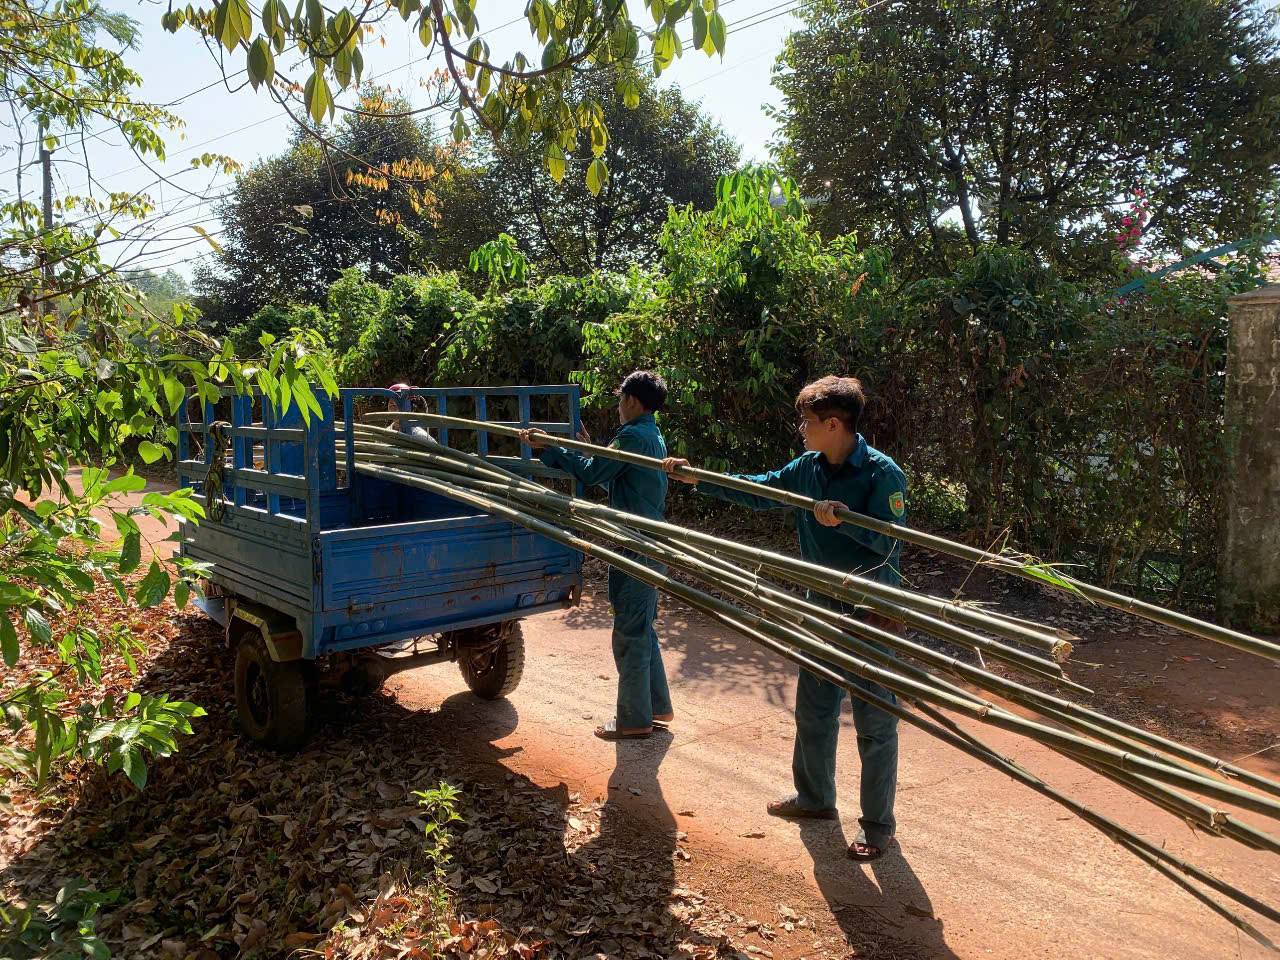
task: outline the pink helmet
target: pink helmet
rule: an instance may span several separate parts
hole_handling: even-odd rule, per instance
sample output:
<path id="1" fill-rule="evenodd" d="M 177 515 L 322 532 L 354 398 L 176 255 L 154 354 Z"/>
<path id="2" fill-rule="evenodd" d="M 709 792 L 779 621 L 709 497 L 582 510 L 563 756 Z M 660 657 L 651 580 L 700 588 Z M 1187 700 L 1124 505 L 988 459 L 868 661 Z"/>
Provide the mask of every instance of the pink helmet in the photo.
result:
<path id="1" fill-rule="evenodd" d="M 398 382 L 389 386 L 388 389 L 394 392 L 399 393 L 399 392 L 411 390 L 412 388 L 408 383 Z"/>

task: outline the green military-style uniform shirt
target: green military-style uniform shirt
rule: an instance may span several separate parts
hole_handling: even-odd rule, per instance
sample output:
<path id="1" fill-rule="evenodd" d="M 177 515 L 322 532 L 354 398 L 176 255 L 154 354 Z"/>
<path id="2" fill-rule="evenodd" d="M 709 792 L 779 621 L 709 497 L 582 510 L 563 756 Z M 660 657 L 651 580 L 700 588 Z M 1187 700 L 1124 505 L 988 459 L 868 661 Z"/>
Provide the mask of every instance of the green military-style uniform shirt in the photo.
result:
<path id="1" fill-rule="evenodd" d="M 906 523 L 905 474 L 890 457 L 872 447 L 859 435 L 857 446 L 847 460 L 835 467 L 819 452 L 807 452 L 780 469 L 757 475 L 736 474 L 741 479 L 813 498 L 843 502 L 852 511 L 895 523 Z M 900 563 L 901 541 L 846 523 L 833 527 L 822 526 L 810 510 L 799 511 L 797 522 L 801 552 L 805 560 L 839 570 L 861 574 L 896 587 L 901 581 Z M 760 510 L 796 508 L 761 496 L 734 490 L 703 481 L 696 488 L 705 494 Z"/>
<path id="2" fill-rule="evenodd" d="M 640 467 L 605 457 L 587 457 L 563 447 L 547 447 L 540 451 L 539 458 L 546 465 L 566 471 L 584 484 L 602 486 L 608 490 L 610 505 L 616 509 L 658 520 L 664 519 L 668 477 L 663 470 Z M 617 449 L 658 459 L 667 457 L 666 445 L 653 414 L 646 413 L 624 424 L 609 445 Z"/>

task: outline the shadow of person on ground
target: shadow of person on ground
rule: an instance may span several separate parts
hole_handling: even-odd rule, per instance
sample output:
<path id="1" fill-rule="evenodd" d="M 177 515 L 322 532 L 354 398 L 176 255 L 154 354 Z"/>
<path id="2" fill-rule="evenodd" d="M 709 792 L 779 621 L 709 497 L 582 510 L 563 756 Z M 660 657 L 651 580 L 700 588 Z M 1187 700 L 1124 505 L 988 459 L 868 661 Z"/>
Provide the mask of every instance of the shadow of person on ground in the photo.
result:
<path id="1" fill-rule="evenodd" d="M 677 822 L 662 792 L 659 771 L 674 738 L 668 730 L 657 729 L 649 739 L 615 742 L 615 767 L 609 778 L 606 796 L 600 808 L 599 831 L 573 854 L 608 883 L 637 893 L 633 902 L 619 901 L 616 895 L 605 892 L 596 905 L 602 915 L 613 915 L 615 924 L 630 935 L 614 936 L 599 945 L 602 952 L 611 956 L 665 958 L 682 924 L 671 909 L 672 893 L 676 889 L 674 859 L 677 849 Z"/>
<path id="2" fill-rule="evenodd" d="M 849 839 L 839 821 L 804 820 L 799 822 L 799 835 L 813 863 L 814 878 L 847 943 L 861 958 L 898 957 L 908 952 L 941 960 L 959 960 L 945 942 L 943 922 L 934 916 L 929 896 L 911 867 L 900 842 L 895 842 L 879 860 L 861 864 L 848 856 Z"/>

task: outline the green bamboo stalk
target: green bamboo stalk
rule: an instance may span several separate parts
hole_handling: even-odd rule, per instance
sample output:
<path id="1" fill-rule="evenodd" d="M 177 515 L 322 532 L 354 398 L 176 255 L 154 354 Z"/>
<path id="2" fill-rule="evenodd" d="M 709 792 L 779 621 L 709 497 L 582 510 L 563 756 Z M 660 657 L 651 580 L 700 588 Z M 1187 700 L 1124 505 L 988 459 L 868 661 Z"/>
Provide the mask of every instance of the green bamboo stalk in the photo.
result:
<path id="1" fill-rule="evenodd" d="M 1071 644 L 1056 633 L 1045 632 L 1041 627 L 1003 617 L 996 617 L 964 605 L 886 585 L 859 575 L 826 571 L 830 575 L 839 580 L 845 591 L 854 590 L 872 597 L 887 597 L 897 605 L 932 615 L 946 622 L 960 624 L 972 630 L 984 630 L 1008 640 L 1025 644 L 1049 653 L 1060 663 L 1070 654 Z M 476 455 L 454 450 L 434 442 L 381 428 L 379 439 L 419 453 L 430 452 L 469 463 L 478 468 L 493 470 L 495 465 Z M 524 478 L 508 473 L 509 479 L 518 483 L 527 482 Z M 362 425 L 356 428 L 367 436 L 371 428 Z M 912 626 L 921 626 L 917 620 Z"/>
<path id="2" fill-rule="evenodd" d="M 434 481 L 374 465 L 360 465 L 357 469 L 375 476 L 381 475 L 427 489 L 477 507 L 496 516 L 501 515 L 532 530 L 587 554 L 600 557 L 619 569 L 676 595 L 711 613 L 724 622 L 751 635 L 759 633 L 754 626 L 774 626 L 755 616 L 741 624 L 734 615 L 736 608 L 700 591 L 684 587 L 640 564 L 491 498 L 469 492 L 451 484 Z M 979 759 L 997 766 L 1046 795 L 1062 803 L 1112 838 L 1123 837 L 1163 862 L 1170 863 L 1209 886 L 1269 918 L 1280 920 L 1280 914 L 1239 890 L 1184 862 L 1049 787 L 1041 781 L 985 748 L 979 749 L 944 730 L 939 730 L 938 735 Z M 920 726 L 920 719 L 894 704 L 845 681 L 835 674 L 836 682 L 846 686 L 850 693 Z M 786 643 L 765 636 L 766 646 L 786 654 L 795 654 Z M 824 667 L 810 661 L 820 672 Z M 803 649 L 806 638 L 799 637 Z"/>
<path id="3" fill-rule="evenodd" d="M 1280 645 L 1189 616 L 1075 579 L 1030 558 L 1016 558 L 979 549 L 919 530 L 841 509 L 836 514 L 841 520 L 886 536 L 975 563 L 994 567 L 1012 575 L 1023 577 L 1166 626 L 1249 653 L 1280 661 Z M 679 475 L 764 497 L 811 512 L 816 502 L 810 498 L 706 470 L 689 467 L 676 471 Z M 470 429 L 480 429 L 501 435 L 518 436 L 518 429 L 460 418 L 421 413 L 372 413 L 366 419 L 391 421 L 397 419 Z M 654 469 L 662 469 L 662 462 L 657 459 L 557 436 L 547 438 L 555 445 Z"/>
<path id="4" fill-rule="evenodd" d="M 1063 677 L 1058 665 L 989 639 L 957 626 L 898 606 L 873 595 L 868 604 L 892 619 L 903 622 L 957 644 L 978 650 L 993 658 L 1036 675 L 1043 679 L 1087 693 L 1092 691 Z M 459 469 L 478 478 L 489 477 L 490 489 L 536 499 L 545 504 L 554 504 L 565 510 L 598 515 L 610 515 L 617 512 L 599 505 L 560 494 L 515 478 L 513 483 L 496 472 L 469 464 Z M 408 455 L 413 463 L 446 465 L 450 455 L 424 451 Z M 842 589 L 843 594 L 862 600 L 863 593 L 850 589 Z M 385 462 L 396 462 L 393 455 L 370 453 L 371 457 L 380 457 Z M 623 514 L 629 523 L 640 524 L 642 519 Z M 895 594 L 907 593 L 896 588 L 884 587 Z M 815 567 L 819 571 L 827 568 Z"/>
<path id="5" fill-rule="evenodd" d="M 1280 853 L 1280 839 L 1234 817 L 1230 813 L 1210 806 L 1196 799 L 1141 775 L 1117 776 L 1115 768 L 1076 757 L 1072 757 L 1086 767 L 1155 804 L 1193 826 L 1199 827 L 1215 835 L 1233 840 L 1251 849 Z"/>
<path id="6" fill-rule="evenodd" d="M 1128 748 L 1133 746 L 1131 738 L 1226 776 L 1239 778 L 1259 789 L 1280 796 L 1280 785 L 1266 778 L 1184 745 L 1114 719 L 1105 714 L 1000 677 L 902 639 L 896 641 L 895 646 L 910 656 L 923 656 L 933 664 L 952 671 L 966 679 L 1039 712 L 1103 738 L 1114 737 L 1112 744 Z M 540 496 L 548 493 L 545 488 L 506 474 L 500 468 L 487 468 L 486 461 L 469 454 L 461 455 L 486 468 L 484 472 L 500 478 L 505 476 L 518 481 L 532 493 Z M 636 524 L 649 521 L 601 507 L 609 517 Z M 667 529 L 689 533 L 680 528 L 654 522 L 649 522 L 661 528 L 657 535 L 670 537 Z M 680 545 L 685 550 L 699 550 L 686 542 Z M 1069 718 L 1056 715 L 1052 711 L 1067 711 Z M 562 501 L 569 498 L 552 495 Z M 814 604 L 813 609 L 826 611 Z M 571 505 L 582 501 L 570 500 Z M 707 538 L 718 544 L 716 538 Z"/>
<path id="7" fill-rule="evenodd" d="M 964 605 L 888 586 L 861 576 L 841 573 L 838 577 L 844 593 L 866 586 L 867 590 L 858 592 L 871 596 L 884 596 L 884 591 L 890 591 L 894 603 L 973 630 L 984 630 L 1002 638 L 1025 644 L 1051 654 L 1058 663 L 1065 661 L 1071 652 L 1071 643 L 1060 636 L 1046 632 L 1037 625 L 1031 625 L 1004 617 L 996 617 Z M 403 439 L 389 440 L 407 448 L 415 445 L 420 451 L 426 449 L 425 445 L 433 442 L 390 431 L 384 433 Z M 435 444 L 438 454 L 448 456 L 458 453 L 472 463 L 487 464 L 482 458 Z M 923 629 L 918 618 L 912 618 L 909 625 Z M 886 612 L 893 619 L 898 619 L 892 613 Z"/>
<path id="8" fill-rule="evenodd" d="M 1001 709 L 975 705 L 965 698 L 895 673 L 824 644 L 817 655 L 907 698 L 921 698 L 986 723 L 1027 737 L 1057 750 L 1069 746 L 1073 751 L 1121 770 L 1135 770 L 1163 782 L 1185 787 L 1204 796 L 1213 797 L 1265 815 L 1280 818 L 1280 802 L 1175 767 L 1126 752 L 1018 716 Z M 375 475 L 382 475 L 478 506 L 493 515 L 503 516 L 562 543 L 568 536 L 573 542 L 566 544 L 587 555 L 598 556 L 637 579 L 684 598 L 693 590 L 669 577 L 536 518 L 506 503 L 459 488 L 453 484 L 369 464 L 360 464 L 357 469 Z M 735 607 L 725 601 L 694 591 L 734 615 L 803 649 L 813 646 L 810 640 L 796 631 Z"/>

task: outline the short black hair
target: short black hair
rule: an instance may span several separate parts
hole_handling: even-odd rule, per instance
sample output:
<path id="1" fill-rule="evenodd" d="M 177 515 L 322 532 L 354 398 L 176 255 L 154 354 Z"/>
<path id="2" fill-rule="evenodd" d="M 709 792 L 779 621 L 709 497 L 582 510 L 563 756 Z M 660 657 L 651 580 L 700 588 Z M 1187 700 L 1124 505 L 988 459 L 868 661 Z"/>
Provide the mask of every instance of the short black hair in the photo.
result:
<path id="1" fill-rule="evenodd" d="M 795 406 L 797 412 L 802 415 L 807 412 L 811 412 L 820 419 L 832 417 L 838 418 L 850 433 L 856 433 L 865 405 L 865 396 L 861 382 L 855 377 L 826 376 L 805 386 L 796 397 Z"/>
<path id="2" fill-rule="evenodd" d="M 667 387 L 663 379 L 656 372 L 645 370 L 637 370 L 626 376 L 618 389 L 619 394 L 632 396 L 649 412 L 656 412 L 662 409 L 667 396 Z"/>

